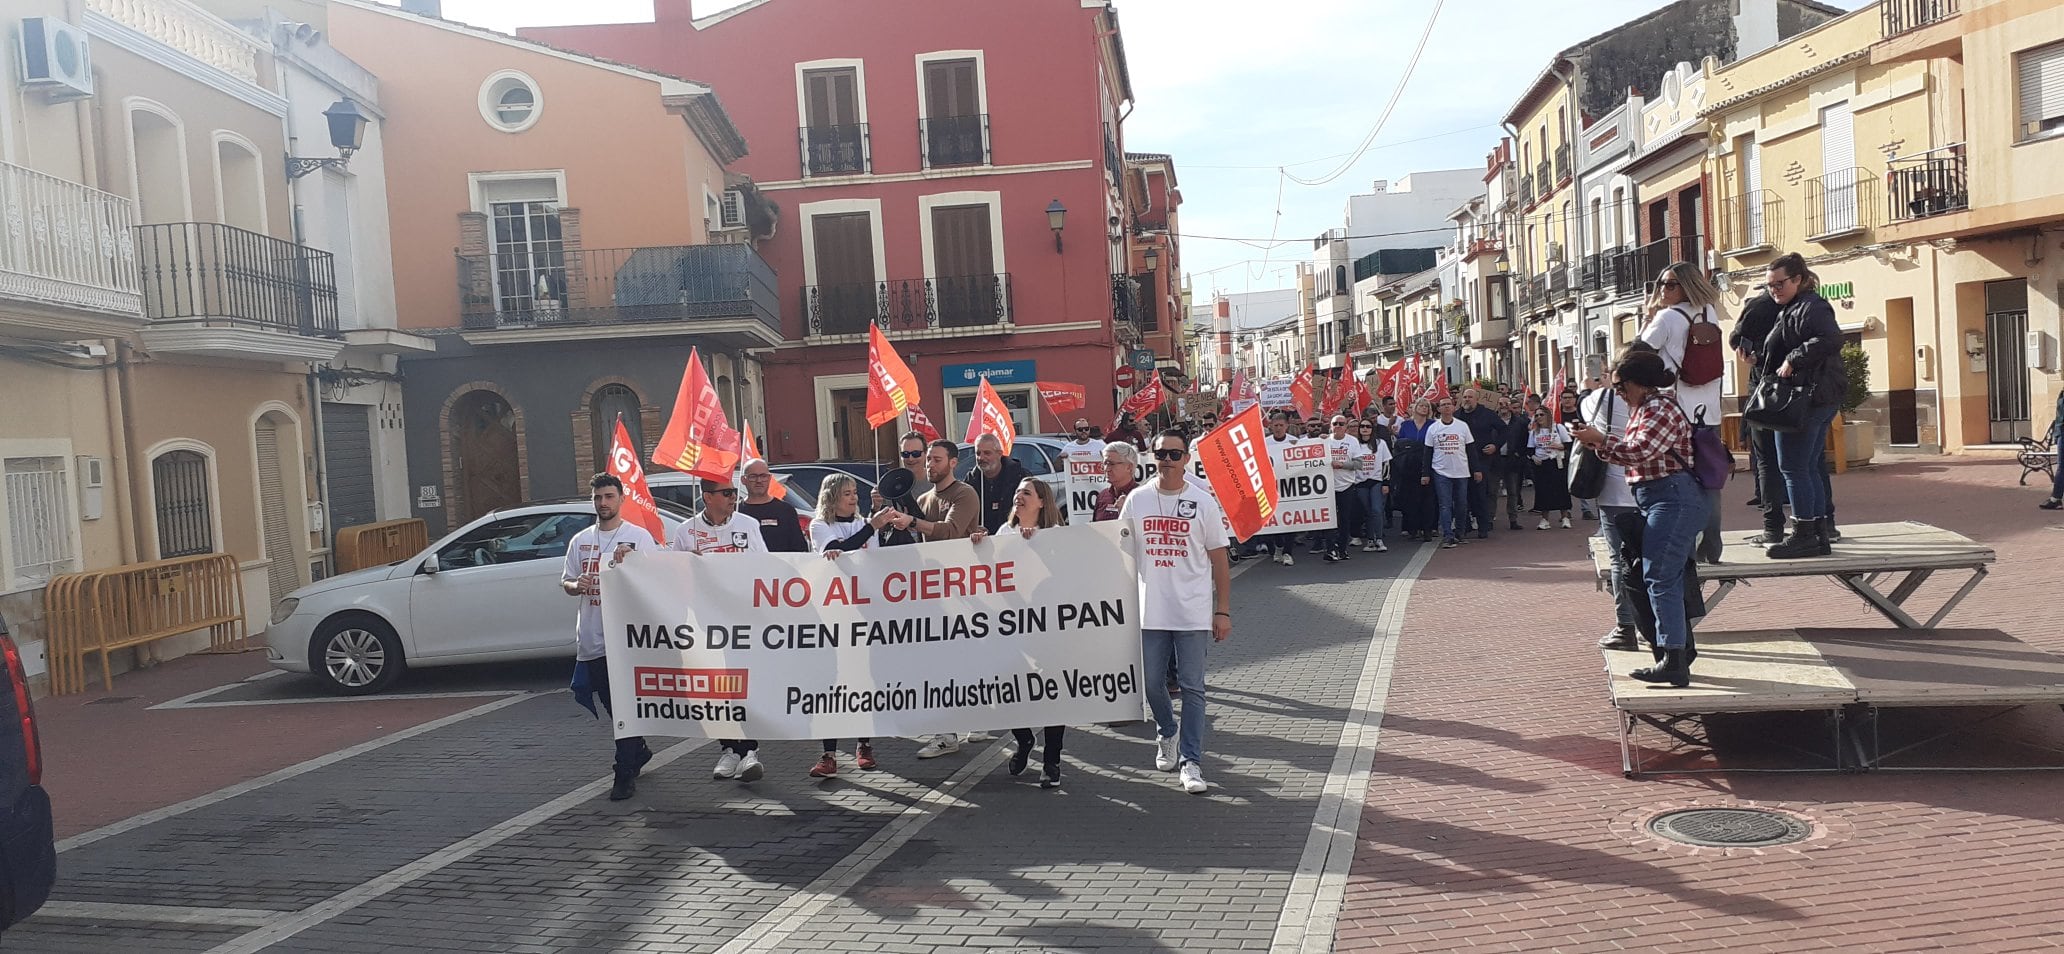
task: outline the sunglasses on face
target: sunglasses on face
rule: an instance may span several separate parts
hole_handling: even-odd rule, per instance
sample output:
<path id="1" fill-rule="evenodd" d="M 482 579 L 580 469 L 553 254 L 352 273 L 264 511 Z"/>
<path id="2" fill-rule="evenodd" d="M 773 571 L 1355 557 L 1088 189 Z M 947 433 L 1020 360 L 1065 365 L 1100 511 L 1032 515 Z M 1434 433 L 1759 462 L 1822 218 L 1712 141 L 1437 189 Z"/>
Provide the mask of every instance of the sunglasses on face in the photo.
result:
<path id="1" fill-rule="evenodd" d="M 731 497 L 735 498 L 738 493 L 737 488 L 723 488 L 704 491 L 706 495 L 714 496 Z"/>
<path id="2" fill-rule="evenodd" d="M 1173 462 L 1181 460 L 1185 455 L 1185 451 L 1172 449 L 1158 449 L 1153 452 L 1153 456 L 1157 461 L 1166 462 Z"/>
<path id="3" fill-rule="evenodd" d="M 914 451 L 906 451 L 900 451 L 900 458 L 907 460 L 912 460 L 924 457 L 926 452 L 922 450 Z"/>
<path id="4" fill-rule="evenodd" d="M 1658 284 L 1661 288 L 1679 288 L 1681 283 L 1673 279 L 1660 281 Z"/>
<path id="5" fill-rule="evenodd" d="M 1092 429 L 1086 425 L 1079 425 L 1074 428 L 1076 433 L 1087 433 Z"/>

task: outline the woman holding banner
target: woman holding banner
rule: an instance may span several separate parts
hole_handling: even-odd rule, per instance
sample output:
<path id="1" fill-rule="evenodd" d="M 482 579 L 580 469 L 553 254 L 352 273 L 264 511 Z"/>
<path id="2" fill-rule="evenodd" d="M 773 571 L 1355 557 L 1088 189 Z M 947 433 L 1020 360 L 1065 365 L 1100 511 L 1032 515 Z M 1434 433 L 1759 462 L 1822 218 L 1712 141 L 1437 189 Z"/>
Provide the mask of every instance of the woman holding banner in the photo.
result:
<path id="1" fill-rule="evenodd" d="M 1012 511 L 1004 525 L 1005 529 L 1014 528 L 1025 538 L 1030 539 L 1036 531 L 1061 525 L 1064 516 L 1051 486 L 1033 477 L 1027 477 L 1020 482 L 1014 494 Z M 1039 786 L 1047 789 L 1058 788 L 1061 783 L 1061 759 L 1066 726 L 1053 725 L 1043 728 L 1043 772 Z M 1028 766 L 1035 737 L 1029 728 L 1012 729 L 1017 746 L 1009 761 L 1009 771 L 1012 776 L 1022 775 Z M 979 545 L 987 536 L 979 527 L 970 534 L 970 541 Z"/>
<path id="2" fill-rule="evenodd" d="M 812 550 L 834 560 L 845 552 L 877 548 L 880 544 L 880 534 L 891 520 L 901 516 L 897 510 L 885 507 L 870 517 L 861 517 L 857 481 L 851 475 L 840 473 L 825 476 L 818 495 L 816 517 L 808 530 Z M 822 757 L 808 772 L 814 778 L 835 778 L 838 770 L 838 739 L 824 739 Z M 855 766 L 862 770 L 874 770 L 877 766 L 870 739 L 858 739 L 856 747 Z"/>
<path id="3" fill-rule="evenodd" d="M 1425 429 L 1431 424 L 1431 406 L 1426 400 L 1415 400 L 1410 407 L 1411 417 L 1401 422 L 1393 451 L 1392 475 L 1392 503 L 1401 514 L 1401 526 L 1407 540 L 1425 543 L 1432 543 L 1437 517 L 1437 508 L 1432 483 L 1431 454 L 1423 440 Z"/>

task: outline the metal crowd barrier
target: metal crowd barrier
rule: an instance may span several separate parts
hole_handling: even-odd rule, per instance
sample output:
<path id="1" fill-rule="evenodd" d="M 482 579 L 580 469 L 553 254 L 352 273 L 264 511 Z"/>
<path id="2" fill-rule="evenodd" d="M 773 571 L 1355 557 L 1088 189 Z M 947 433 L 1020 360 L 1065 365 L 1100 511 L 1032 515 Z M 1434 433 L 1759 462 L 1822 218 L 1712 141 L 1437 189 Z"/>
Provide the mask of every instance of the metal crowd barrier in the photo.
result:
<path id="1" fill-rule="evenodd" d="M 104 689 L 113 685 L 109 653 L 200 630 L 209 630 L 211 652 L 238 652 L 247 634 L 240 573 L 234 556 L 226 554 L 207 554 L 59 576 L 45 590 L 49 635 L 46 645 L 51 693 L 57 695 L 85 692 L 87 679 L 86 661 L 88 654 L 99 653 Z"/>
<path id="2" fill-rule="evenodd" d="M 419 553 L 428 546 L 427 525 L 422 519 L 409 518 L 347 527 L 338 531 L 334 551 L 336 572 L 341 573 L 394 563 Z"/>

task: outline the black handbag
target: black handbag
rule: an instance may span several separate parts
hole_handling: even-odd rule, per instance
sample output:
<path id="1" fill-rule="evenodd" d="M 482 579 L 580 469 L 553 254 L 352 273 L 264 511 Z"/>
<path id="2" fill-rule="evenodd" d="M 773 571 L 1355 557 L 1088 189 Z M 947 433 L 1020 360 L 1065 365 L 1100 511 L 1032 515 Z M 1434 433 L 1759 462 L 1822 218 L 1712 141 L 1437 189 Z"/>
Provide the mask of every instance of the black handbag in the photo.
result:
<path id="1" fill-rule="evenodd" d="M 1756 385 L 1743 411 L 1743 420 L 1756 426 L 1779 432 L 1790 433 L 1802 431 L 1811 415 L 1813 392 L 1811 386 L 1793 384 L 1791 380 L 1773 374 L 1764 376 Z"/>
<path id="2" fill-rule="evenodd" d="M 1596 499 L 1601 495 L 1608 477 L 1608 465 L 1595 449 L 1579 442 L 1572 450 L 1572 462 L 1569 468 L 1569 494 L 1575 498 L 1589 500 Z M 1608 392 L 1604 402 L 1604 421 L 1600 429 L 1609 432 L 1612 420 L 1612 404 L 1616 396 Z"/>

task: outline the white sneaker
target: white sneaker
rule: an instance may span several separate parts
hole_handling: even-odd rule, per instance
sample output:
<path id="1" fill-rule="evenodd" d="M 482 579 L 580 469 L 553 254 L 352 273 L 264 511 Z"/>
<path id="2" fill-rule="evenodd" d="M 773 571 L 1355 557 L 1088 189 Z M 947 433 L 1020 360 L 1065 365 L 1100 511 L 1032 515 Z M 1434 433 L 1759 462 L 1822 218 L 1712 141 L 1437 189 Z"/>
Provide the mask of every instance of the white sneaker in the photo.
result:
<path id="1" fill-rule="evenodd" d="M 936 736 L 916 753 L 916 757 L 920 759 L 930 759 L 957 752 L 960 747 L 960 741 L 957 734 L 948 733 Z"/>
<path id="2" fill-rule="evenodd" d="M 1175 737 L 1158 738 L 1155 759 L 1156 770 L 1165 772 L 1174 770 L 1179 763 L 1177 746 L 1178 741 Z"/>
<path id="3" fill-rule="evenodd" d="M 737 779 L 746 782 L 758 781 L 764 775 L 764 767 L 755 752 L 748 752 L 739 760 L 737 770 Z"/>
<path id="4" fill-rule="evenodd" d="M 1572 527 L 1572 521 L 1567 517 L 1563 517 L 1560 522 L 1560 527 L 1564 529 L 1568 529 Z"/>
<path id="5" fill-rule="evenodd" d="M 1379 542 L 1372 542 L 1362 547 L 1362 552 L 1368 553 L 1373 552 L 1383 552 L 1383 548 Z"/>
<path id="6" fill-rule="evenodd" d="M 1294 557 L 1286 550 L 1282 555 L 1282 564 L 1285 566 L 1294 566 Z"/>
<path id="7" fill-rule="evenodd" d="M 1378 552 L 1387 552 L 1389 547 L 1380 539 L 1375 544 L 1375 550 Z"/>
<path id="8" fill-rule="evenodd" d="M 1551 522 L 1547 517 L 1543 517 L 1538 524 L 1537 529 L 1545 530 L 1551 528 Z"/>
<path id="9" fill-rule="evenodd" d="M 731 779 L 737 776 L 742 758 L 737 753 L 726 750 L 720 757 L 713 770 L 712 774 L 714 779 Z"/>
<path id="10" fill-rule="evenodd" d="M 1362 541 L 1360 537 L 1352 537 L 1348 542 L 1348 546 L 1358 546 L 1362 545 Z"/>
<path id="11" fill-rule="evenodd" d="M 1207 792 L 1209 787 L 1202 774 L 1200 766 L 1194 762 L 1185 762 L 1180 769 L 1180 779 L 1183 789 L 1189 794 L 1201 794 Z"/>
<path id="12" fill-rule="evenodd" d="M 1272 562 L 1279 564 L 1284 564 L 1287 553 L 1281 550 L 1276 550 L 1271 556 Z"/>
<path id="13" fill-rule="evenodd" d="M 974 731 L 961 734 L 962 741 L 972 743 L 977 742 L 992 741 L 998 737 L 991 733 L 983 731 Z"/>

